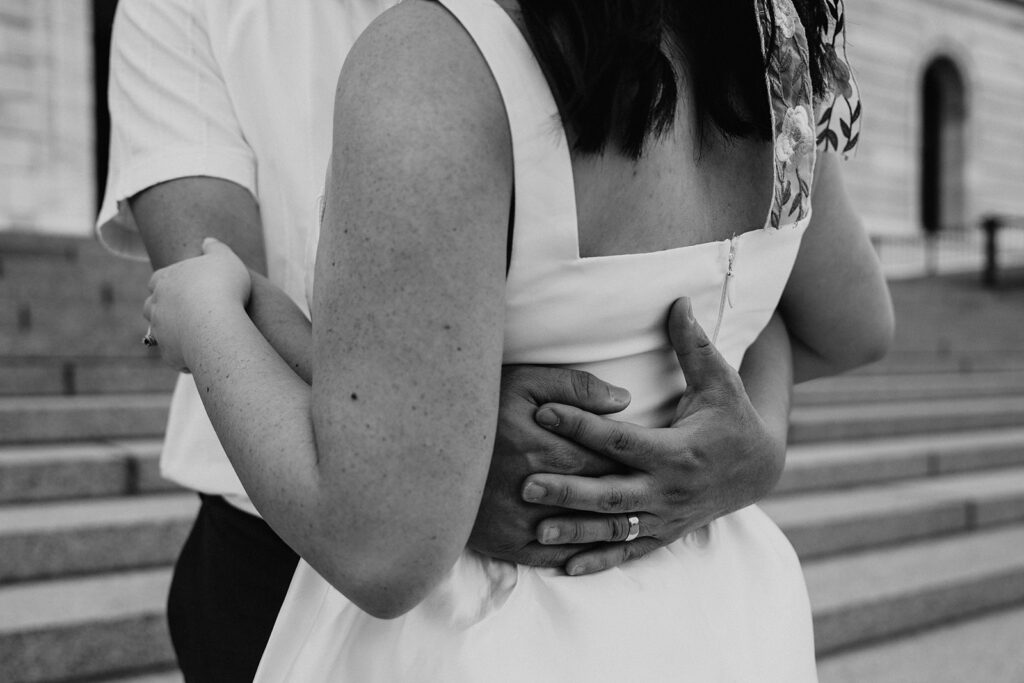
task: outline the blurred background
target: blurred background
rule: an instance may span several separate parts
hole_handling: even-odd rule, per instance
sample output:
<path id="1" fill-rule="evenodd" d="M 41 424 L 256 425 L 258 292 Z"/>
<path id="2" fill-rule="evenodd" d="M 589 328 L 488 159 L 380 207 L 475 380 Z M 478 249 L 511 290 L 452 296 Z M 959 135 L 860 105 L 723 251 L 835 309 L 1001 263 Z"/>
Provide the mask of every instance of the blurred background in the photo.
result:
<path id="1" fill-rule="evenodd" d="M 812 600 L 822 681 L 1024 681 L 1024 367 L 1024 0 L 847 0 L 848 50 L 864 100 L 863 140 L 857 156 L 846 164 L 848 183 L 891 281 L 898 317 L 897 344 L 887 360 L 853 374 L 797 388 L 787 472 L 765 508 L 789 536 L 803 559 Z M 92 239 L 93 222 L 106 175 L 106 65 L 116 0 L 0 0 L 0 681 L 177 680 L 162 611 L 171 565 L 191 523 L 197 503 L 161 480 L 156 466 L 173 377 L 139 341 L 146 327 L 140 314 L 149 267 L 109 257 Z"/>

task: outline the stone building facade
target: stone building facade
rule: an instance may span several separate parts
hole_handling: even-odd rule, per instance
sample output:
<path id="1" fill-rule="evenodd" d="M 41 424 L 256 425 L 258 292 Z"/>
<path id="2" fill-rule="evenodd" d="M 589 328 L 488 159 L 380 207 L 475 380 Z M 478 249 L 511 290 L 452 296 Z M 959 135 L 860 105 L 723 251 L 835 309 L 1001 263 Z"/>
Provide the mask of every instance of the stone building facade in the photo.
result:
<path id="1" fill-rule="evenodd" d="M 72 234 L 87 234 L 96 205 L 96 170 L 92 20 L 92 3 L 81 0 L 0 0 L 0 230 L 9 230 Z"/>
<path id="2" fill-rule="evenodd" d="M 847 0 L 849 53 L 865 102 L 865 123 L 860 153 L 848 165 L 849 188 L 873 234 L 918 236 L 926 226 L 948 232 L 976 226 L 981 215 L 993 212 L 1024 217 L 1024 0 Z M 104 50 L 103 38 L 94 39 L 96 20 L 109 16 L 115 0 L 0 0 L 0 229 L 87 234 L 96 208 L 98 188 L 97 140 L 105 140 L 95 109 L 95 73 L 103 74 L 94 54 Z"/>

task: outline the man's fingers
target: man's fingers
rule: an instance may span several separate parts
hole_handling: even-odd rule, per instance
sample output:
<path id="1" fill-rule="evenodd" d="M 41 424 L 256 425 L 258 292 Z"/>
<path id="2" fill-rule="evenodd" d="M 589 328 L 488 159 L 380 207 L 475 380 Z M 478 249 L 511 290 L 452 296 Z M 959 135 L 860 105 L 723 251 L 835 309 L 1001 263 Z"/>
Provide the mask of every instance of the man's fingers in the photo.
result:
<path id="1" fill-rule="evenodd" d="M 684 374 L 688 386 L 700 390 L 723 380 L 723 373 L 727 372 L 730 368 L 693 315 L 689 299 L 684 297 L 676 300 L 670 308 L 667 326 L 670 340 Z"/>
<path id="2" fill-rule="evenodd" d="M 620 514 L 593 516 L 553 517 L 541 521 L 537 528 L 537 540 L 544 545 L 610 542 L 619 542 L 652 535 L 658 523 L 658 517 L 644 513 L 638 513 L 634 515 Z"/>
<path id="3" fill-rule="evenodd" d="M 599 416 L 570 406 L 555 404 L 545 404 L 535 412 L 535 421 L 543 427 L 562 436 L 579 445 L 634 469 L 645 470 L 664 448 L 664 430 L 643 428 L 636 425 Z"/>
<path id="4" fill-rule="evenodd" d="M 504 366 L 502 373 L 502 392 L 513 391 L 529 398 L 536 404 L 555 402 L 576 406 L 584 410 L 600 414 L 614 413 L 622 410 L 629 405 L 630 397 L 625 389 L 611 385 L 586 372 L 571 369 L 542 366 Z"/>
<path id="5" fill-rule="evenodd" d="M 608 544 L 575 555 L 569 559 L 565 566 L 566 573 L 575 576 L 591 574 L 621 565 L 628 561 L 639 558 L 659 548 L 662 544 L 658 539 L 651 537 L 642 537 L 633 541 Z"/>
<path id="6" fill-rule="evenodd" d="M 652 493 L 652 483 L 644 475 L 615 475 L 593 478 L 570 475 L 534 474 L 525 479 L 521 495 L 526 502 L 576 510 L 609 514 L 639 512 L 646 509 Z"/>
<path id="7" fill-rule="evenodd" d="M 559 474 L 569 474 L 594 477 L 616 473 L 623 470 L 618 463 L 557 435 L 543 433 L 540 435 L 551 442 L 539 441 L 526 456 L 530 472 L 541 472 Z"/>
<path id="8" fill-rule="evenodd" d="M 515 554 L 500 558 L 523 565 L 545 567 L 564 567 L 569 559 L 583 551 L 591 550 L 598 546 L 574 545 L 543 545 L 537 542 L 532 542 L 518 550 Z"/>

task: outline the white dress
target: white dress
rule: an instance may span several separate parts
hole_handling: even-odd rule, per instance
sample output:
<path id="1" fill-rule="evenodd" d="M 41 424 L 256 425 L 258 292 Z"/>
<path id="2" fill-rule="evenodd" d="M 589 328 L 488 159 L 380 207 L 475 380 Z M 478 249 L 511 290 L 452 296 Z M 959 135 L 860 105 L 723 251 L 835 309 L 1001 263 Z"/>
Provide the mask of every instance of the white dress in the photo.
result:
<path id="1" fill-rule="evenodd" d="M 569 578 L 559 569 L 532 568 L 491 560 L 466 549 L 448 575 L 424 602 L 398 619 L 381 620 L 364 613 L 301 560 L 255 679 L 263 683 L 339 681 L 363 682 L 598 681 L 660 681 L 800 683 L 816 680 L 810 607 L 797 556 L 780 530 L 758 507 L 752 506 L 716 520 L 707 527 L 641 559 L 595 575 Z M 507 282 L 505 363 L 558 364 L 584 369 L 631 391 L 634 400 L 621 419 L 650 426 L 666 426 L 685 383 L 664 329 L 668 310 L 675 298 L 690 296 L 696 316 L 734 367 L 771 317 L 792 268 L 809 215 L 809 198 L 801 197 L 790 213 L 778 210 L 788 174 L 810 178 L 814 153 L 776 165 L 776 196 L 765 227 L 725 240 L 652 253 L 580 258 L 570 155 L 546 81 L 519 30 L 492 0 L 442 0 L 480 47 L 503 94 L 512 136 L 516 206 L 512 257 Z"/>

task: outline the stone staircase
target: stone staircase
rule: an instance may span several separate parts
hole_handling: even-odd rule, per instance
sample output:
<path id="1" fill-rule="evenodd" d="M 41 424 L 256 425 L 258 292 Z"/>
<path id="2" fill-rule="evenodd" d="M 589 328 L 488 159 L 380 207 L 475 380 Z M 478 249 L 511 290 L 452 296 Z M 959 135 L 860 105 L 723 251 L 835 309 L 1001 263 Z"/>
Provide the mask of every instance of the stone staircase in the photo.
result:
<path id="1" fill-rule="evenodd" d="M 777 490 L 763 507 L 782 526 L 803 559 L 814 615 L 822 683 L 981 681 L 985 683 L 1024 682 L 1024 412 L 1024 363 L 1012 352 L 970 362 L 932 355 L 806 385 L 797 390 L 787 468 Z M 29 340 L 35 329 L 18 322 L 43 320 L 37 298 L 16 301 L 9 310 L 31 309 L 9 329 L 0 325 L 0 342 L 14 350 L 0 362 L 0 681 L 178 681 L 163 615 L 171 565 L 196 511 L 195 497 L 172 490 L 157 474 L 156 463 L 171 378 L 138 343 L 142 318 L 122 313 L 126 338 L 85 344 L 88 352 L 74 357 L 66 332 L 58 348 Z M 144 286 L 146 269 L 107 260 L 95 291 L 118 302 L 119 287 Z M 0 306 L 11 298 L 9 261 L 46 260 L 37 256 L 9 257 L 0 235 Z M 89 310 L 80 279 L 66 296 L 50 283 L 49 295 L 68 310 Z M 94 333 L 100 313 L 66 314 L 60 325 L 72 334 Z M 81 269 L 98 269 L 91 246 L 78 245 Z M 48 255 L 63 271 L 72 269 L 62 256 Z M 110 336 L 120 313 L 108 311 Z M 77 329 L 66 317 L 80 317 Z"/>
<path id="2" fill-rule="evenodd" d="M 995 375 L 985 372 L 963 374 L 857 375 L 814 382 L 797 390 L 786 471 L 774 495 L 762 506 L 784 530 L 803 560 L 814 615 L 819 671 L 823 683 L 942 681 L 1016 682 L 1024 680 L 1024 658 L 1019 649 L 1024 626 L 1024 370 L 1011 370 Z M 1005 636 L 1007 626 L 1016 628 L 1016 639 Z"/>

